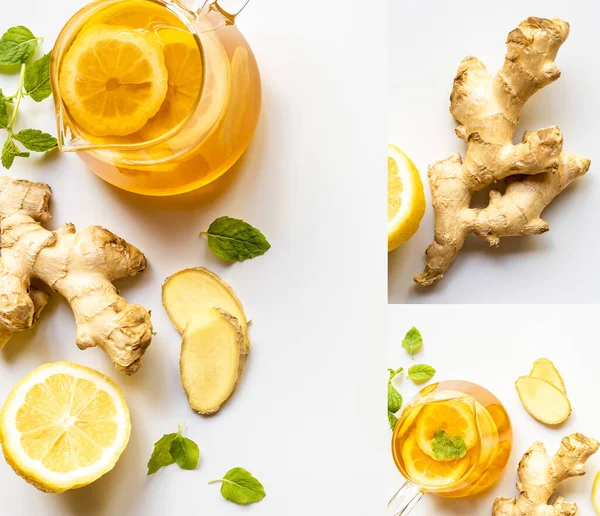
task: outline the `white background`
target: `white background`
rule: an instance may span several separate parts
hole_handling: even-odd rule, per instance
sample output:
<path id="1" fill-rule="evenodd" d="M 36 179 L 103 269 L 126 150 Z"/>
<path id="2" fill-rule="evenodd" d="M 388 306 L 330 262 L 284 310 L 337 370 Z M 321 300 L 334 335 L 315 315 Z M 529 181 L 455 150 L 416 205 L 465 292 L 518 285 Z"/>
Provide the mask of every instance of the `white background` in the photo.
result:
<path id="1" fill-rule="evenodd" d="M 385 503 L 381 463 L 387 452 L 385 425 L 381 424 L 384 384 L 377 379 L 385 356 L 385 258 L 380 244 L 385 241 L 384 213 L 385 171 L 385 2 L 370 0 L 370 19 L 357 2 L 345 2 L 341 11 L 337 2 L 304 3 L 252 0 L 238 22 L 257 55 L 263 78 L 264 110 L 252 147 L 238 166 L 213 186 L 194 194 L 168 199 L 152 199 L 122 192 L 102 182 L 82 166 L 76 155 L 58 155 L 19 161 L 9 175 L 48 182 L 54 190 L 52 228 L 70 220 L 80 228 L 95 224 L 105 226 L 146 252 L 150 267 L 140 276 L 118 284 L 126 298 L 150 308 L 156 335 L 136 376 L 119 376 L 101 350 L 80 351 L 76 348 L 73 318 L 67 304 L 56 296 L 35 330 L 17 336 L 0 355 L 0 401 L 20 378 L 43 363 L 66 359 L 101 370 L 123 387 L 131 412 L 133 428 L 130 444 L 113 471 L 91 486 L 61 495 L 45 495 L 22 481 L 0 458 L 0 512 L 17 516 L 205 514 L 212 516 L 247 514 L 270 516 L 317 514 L 366 515 Z M 176 270 L 200 264 L 213 269 L 235 288 L 253 322 L 250 335 L 253 345 L 249 366 L 240 388 L 218 415 L 204 419 L 190 410 L 177 373 L 180 338 L 160 305 L 161 282 Z M 199 234 L 219 215 L 244 218 L 264 231 L 273 247 L 264 257 L 228 267 L 211 255 Z M 38 35 L 45 35 L 47 51 L 62 26 L 83 0 L 12 2 L 2 9 L 2 29 L 25 23 Z M 202 455 L 198 470 L 190 473 L 171 466 L 148 478 L 145 469 L 155 441 L 184 422 L 187 435 L 199 444 Z M 205 483 L 236 466 L 247 468 L 263 482 L 268 498 L 246 509 L 222 500 L 218 486 Z M 54 132 L 51 102 L 37 106 L 25 99 L 19 120 Z M 11 94 L 13 80 L 0 74 L 0 85 Z"/>
<path id="2" fill-rule="evenodd" d="M 590 274 L 590 266 L 600 251 L 600 240 L 595 237 L 596 220 L 600 217 L 600 191 L 598 142 L 600 102 L 597 61 L 600 36 L 597 25 L 598 3 L 590 1 L 530 0 L 506 0 L 502 2 L 481 2 L 474 6 L 461 6 L 442 0 L 423 2 L 405 2 L 390 0 L 389 5 L 389 98 L 388 139 L 409 154 L 419 169 L 425 185 L 428 208 L 418 233 L 408 242 L 389 255 L 389 302 L 434 303 L 575 303 L 600 301 L 598 276 Z M 501 67 L 505 55 L 507 34 L 528 16 L 561 17 L 571 24 L 571 34 L 559 52 L 556 63 L 562 72 L 561 78 L 538 93 L 526 103 L 516 137 L 519 142 L 525 130 L 557 125 L 563 132 L 565 150 L 589 157 L 593 161 L 588 174 L 580 178 L 556 199 L 542 216 L 550 223 L 550 232 L 543 235 L 503 239 L 499 249 L 490 249 L 485 241 L 472 235 L 444 278 L 432 287 L 425 289 L 414 284 L 413 277 L 421 272 L 425 263 L 424 252 L 433 239 L 433 217 L 427 177 L 428 166 L 457 152 L 464 154 L 465 144 L 454 135 L 455 122 L 449 112 L 449 98 L 455 73 L 461 60 L 468 55 L 478 56 L 493 74 Z"/>
<path id="3" fill-rule="evenodd" d="M 509 462 L 498 484 L 478 497 L 454 500 L 425 496 L 411 516 L 490 516 L 494 498 L 518 496 L 515 488 L 517 465 L 527 448 L 535 441 L 542 441 L 550 453 L 555 453 L 562 437 L 576 431 L 600 440 L 600 414 L 598 410 L 598 367 L 600 356 L 597 345 L 597 306 L 558 306 L 509 305 L 492 307 L 463 305 L 422 307 L 420 306 L 388 306 L 388 368 L 408 367 L 414 363 L 428 363 L 438 370 L 433 380 L 464 380 L 478 383 L 496 395 L 504 405 L 512 421 L 514 438 L 513 449 Z M 555 428 L 545 426 L 533 419 L 521 405 L 514 384 L 518 377 L 528 374 L 534 361 L 542 357 L 551 358 L 563 377 L 573 411 L 567 422 Z M 600 469 L 600 452 L 588 460 L 587 475 L 566 481 L 556 490 L 569 501 L 577 503 L 581 516 L 590 516 L 595 513 L 591 502 L 591 490 L 594 477 Z M 424 349 L 413 362 L 401 345 L 404 334 L 414 325 L 423 333 Z M 394 494 L 403 481 L 388 451 L 386 471 L 386 486 L 388 499 Z M 408 402 L 419 389 L 405 378 L 398 389 Z M 388 436 L 388 447 L 391 439 L 391 431 Z"/>

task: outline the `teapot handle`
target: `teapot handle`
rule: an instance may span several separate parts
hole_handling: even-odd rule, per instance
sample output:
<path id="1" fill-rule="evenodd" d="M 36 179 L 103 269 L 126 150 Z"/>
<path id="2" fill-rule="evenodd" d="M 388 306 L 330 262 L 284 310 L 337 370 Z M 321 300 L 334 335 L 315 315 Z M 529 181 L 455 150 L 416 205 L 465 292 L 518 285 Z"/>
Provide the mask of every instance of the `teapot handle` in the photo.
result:
<path id="1" fill-rule="evenodd" d="M 199 18 L 204 16 L 219 15 L 223 19 L 215 26 L 210 30 L 215 30 L 224 26 L 234 24 L 236 18 L 246 6 L 250 0 L 173 0 L 182 7 L 189 13 Z"/>

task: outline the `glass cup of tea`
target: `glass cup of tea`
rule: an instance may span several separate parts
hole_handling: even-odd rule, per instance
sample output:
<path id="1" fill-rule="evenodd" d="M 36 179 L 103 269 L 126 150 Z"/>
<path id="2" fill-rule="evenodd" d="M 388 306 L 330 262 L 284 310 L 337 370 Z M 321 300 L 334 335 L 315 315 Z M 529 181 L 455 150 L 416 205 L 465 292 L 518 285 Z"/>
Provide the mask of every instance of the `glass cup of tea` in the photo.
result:
<path id="1" fill-rule="evenodd" d="M 479 385 L 463 381 L 445 381 L 428 386 L 420 391 L 404 409 L 394 429 L 392 440 L 392 451 L 395 464 L 407 481 L 387 504 L 390 516 L 408 515 L 425 493 L 450 498 L 468 497 L 486 490 L 498 480 L 509 459 L 512 443 L 512 430 L 509 416 L 500 401 L 491 393 Z"/>
<path id="2" fill-rule="evenodd" d="M 188 192 L 214 181 L 237 161 L 248 146 L 257 125 L 261 108 L 261 83 L 257 63 L 250 47 L 235 23 L 236 17 L 249 0 L 94 0 L 74 15 L 67 23 L 59 35 L 52 54 L 51 79 L 56 109 L 60 150 L 67 152 L 76 152 L 93 172 L 111 184 L 129 191 L 148 195 L 161 196 Z"/>

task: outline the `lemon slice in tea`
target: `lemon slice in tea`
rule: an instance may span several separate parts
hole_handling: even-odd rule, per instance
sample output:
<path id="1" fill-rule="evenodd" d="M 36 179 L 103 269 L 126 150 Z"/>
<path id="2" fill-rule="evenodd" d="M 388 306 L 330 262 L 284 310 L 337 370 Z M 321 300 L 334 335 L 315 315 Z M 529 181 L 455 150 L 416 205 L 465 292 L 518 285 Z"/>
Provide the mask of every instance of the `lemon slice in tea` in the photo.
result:
<path id="1" fill-rule="evenodd" d="M 96 480 L 113 468 L 127 444 L 130 436 L 130 416 L 123 394 L 117 385 L 108 378 L 95 370 L 67 362 L 60 362 L 41 366 L 23 379 L 13 388 L 0 413 L 0 438 L 5 457 L 16 473 L 42 491 L 57 493 L 84 486 Z"/>
<path id="2" fill-rule="evenodd" d="M 159 110 L 165 99 L 168 87 L 168 74 L 161 45 L 153 35 L 125 27 L 98 24 L 85 29 L 76 38 L 63 59 L 59 75 L 60 94 L 76 123 L 95 136 L 125 136 L 139 131 Z"/>
<path id="3" fill-rule="evenodd" d="M 166 97 L 159 111 L 145 126 L 139 134 L 146 139 L 152 139 L 160 136 L 175 127 L 187 117 L 195 104 L 201 89 L 203 77 L 203 67 L 200 52 L 195 39 L 189 31 L 175 28 L 157 29 L 156 34 L 162 45 L 166 67 L 168 72 L 168 88 Z"/>
<path id="4" fill-rule="evenodd" d="M 416 422 L 416 438 L 419 448 L 426 454 L 435 459 L 435 457 L 432 447 L 432 441 L 437 430 L 442 429 L 452 438 L 459 436 L 464 440 L 467 450 L 475 446 L 478 440 L 477 426 L 475 422 L 475 416 L 472 408 L 465 401 L 459 400 L 450 400 L 446 401 L 438 401 L 430 403 L 423 407 Z"/>
<path id="5" fill-rule="evenodd" d="M 401 453 L 406 472 L 412 481 L 422 487 L 432 489 L 439 489 L 449 487 L 461 480 L 469 468 L 470 462 L 468 455 L 461 459 L 456 459 L 449 461 L 438 461 L 423 452 L 419 446 L 414 431 L 404 443 Z"/>

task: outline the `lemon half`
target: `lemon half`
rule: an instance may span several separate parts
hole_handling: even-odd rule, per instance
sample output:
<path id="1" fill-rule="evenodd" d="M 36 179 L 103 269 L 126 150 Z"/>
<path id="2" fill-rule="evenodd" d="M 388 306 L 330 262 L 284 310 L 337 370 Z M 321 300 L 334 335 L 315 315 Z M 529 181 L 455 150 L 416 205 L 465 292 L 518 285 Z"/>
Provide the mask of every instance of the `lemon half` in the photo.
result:
<path id="1" fill-rule="evenodd" d="M 42 491 L 58 493 L 90 484 L 112 469 L 128 443 L 131 428 L 129 412 L 122 392 L 117 385 L 108 378 L 95 370 L 67 362 L 58 362 L 39 367 L 19 382 L 12 390 L 0 413 L 0 438 L 5 458 L 17 474 Z"/>
<path id="2" fill-rule="evenodd" d="M 388 251 L 394 250 L 401 244 L 407 241 L 417 230 L 425 211 L 425 199 L 423 185 L 418 171 L 413 162 L 397 147 L 393 145 L 388 145 Z"/>

